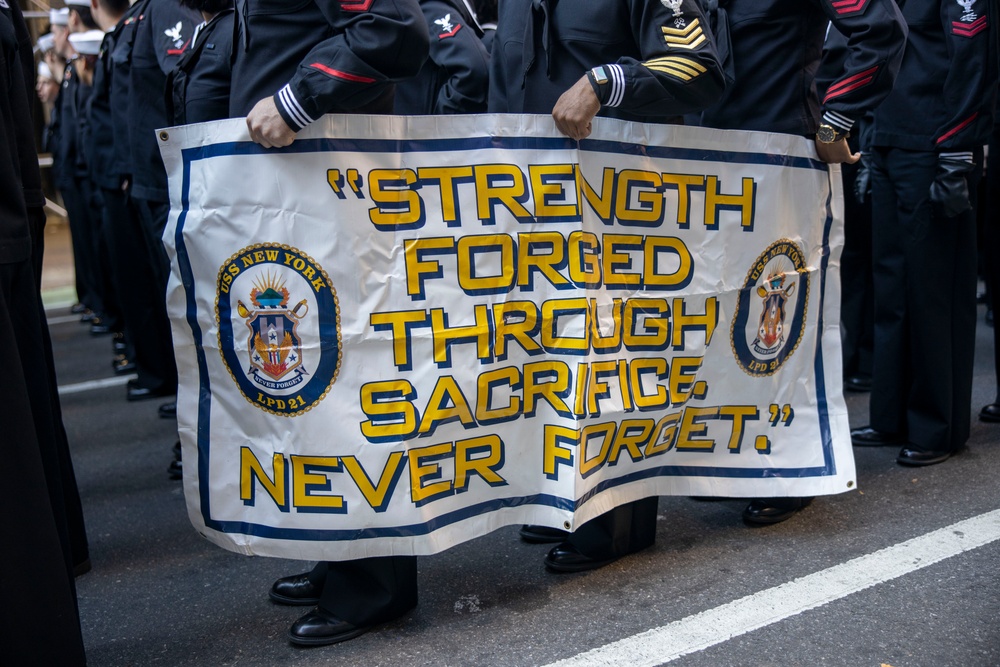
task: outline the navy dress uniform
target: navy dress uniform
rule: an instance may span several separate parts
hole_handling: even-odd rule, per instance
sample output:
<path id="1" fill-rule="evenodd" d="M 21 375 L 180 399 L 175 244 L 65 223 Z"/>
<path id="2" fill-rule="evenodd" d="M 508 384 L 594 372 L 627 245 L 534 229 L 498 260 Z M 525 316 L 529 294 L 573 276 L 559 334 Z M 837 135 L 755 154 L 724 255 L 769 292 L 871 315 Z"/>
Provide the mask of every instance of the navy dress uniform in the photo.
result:
<path id="1" fill-rule="evenodd" d="M 230 116 L 248 116 L 248 126 L 257 108 L 272 102 L 286 129 L 296 133 L 326 113 L 392 113 L 394 82 L 415 75 L 428 56 L 428 29 L 416 0 L 314 0 L 291 5 L 283 0 L 236 0 L 237 32 L 235 39 Z M 348 640 L 411 609 L 417 602 L 416 558 L 410 555 L 318 563 L 311 572 L 280 579 L 271 587 L 270 598 L 279 604 L 318 606 L 291 625 L 289 641 L 309 647 Z"/>
<path id="2" fill-rule="evenodd" d="M 191 46 L 180 59 L 168 78 L 166 93 L 167 114 L 172 124 L 179 125 L 224 119 L 229 117 L 229 101 L 232 71 L 232 49 L 235 20 L 234 10 L 230 8 L 221 11 L 197 29 Z"/>
<path id="3" fill-rule="evenodd" d="M 599 115 L 643 122 L 681 123 L 683 114 L 697 112 L 716 101 L 724 88 L 724 71 L 704 12 L 696 0 L 670 0 L 662 2 L 604 0 L 584 3 L 547 0 L 506 0 L 500 3 L 498 24 L 491 55 L 489 106 L 490 113 L 552 113 L 562 95 L 586 75 L 600 103 Z M 590 570 L 652 545 L 655 539 L 658 497 L 651 497 L 620 506 L 589 521 L 570 534 L 534 526 L 524 526 L 521 536 L 530 541 L 563 541 L 550 551 L 544 563 L 557 573 Z"/>
<path id="4" fill-rule="evenodd" d="M 34 66 L 30 37 L 17 3 L 0 3 L 0 87 L 6 92 L 0 96 L 0 364 L 4 369 L 4 381 L 0 386 L 0 399 L 4 406 L 4 435 L 0 444 L 7 477 L 0 487 L 0 506 L 5 507 L 4 546 L 0 553 L 0 635 L 5 663 L 80 666 L 86 663 L 77 607 L 64 506 L 55 496 L 68 493 L 48 471 L 58 459 L 56 436 L 62 422 L 52 402 L 55 393 L 51 369 L 38 368 L 52 358 L 43 348 L 47 342 L 32 254 L 43 225 L 43 198 L 32 129 L 33 72 Z"/>
<path id="5" fill-rule="evenodd" d="M 908 0 L 902 9 L 911 33 L 896 87 L 875 113 L 873 132 L 873 240 L 875 303 L 875 355 L 869 426 L 851 432 L 854 445 L 903 445 L 896 460 L 903 465 L 920 466 L 941 463 L 963 446 L 969 436 L 976 315 L 976 232 L 969 190 L 976 164 L 974 157 L 991 135 L 997 87 L 997 4 L 986 0 Z"/>
<path id="6" fill-rule="evenodd" d="M 731 0 L 719 3 L 726 13 L 733 57 L 735 84 L 727 89 L 721 100 L 702 114 L 698 124 L 716 128 L 796 134 L 830 145 L 848 137 L 856 122 L 888 96 L 898 72 L 906 40 L 906 26 L 894 0 L 861 0 L 850 4 L 836 0 Z M 812 498 L 770 498 L 752 500 L 742 515 L 746 522 L 764 526 L 786 520 L 809 504 Z M 820 98 L 816 81 L 827 27 L 847 37 L 847 46 L 839 59 L 843 62 Z"/>
<path id="7" fill-rule="evenodd" d="M 416 76 L 396 84 L 395 113 L 404 115 L 481 113 L 486 111 L 489 73 L 489 54 L 482 41 L 483 31 L 462 0 L 420 0 L 420 6 L 426 19 L 431 37 L 429 57 Z"/>
<path id="8" fill-rule="evenodd" d="M 164 99 L 167 77 L 189 45 L 196 25 L 201 23 L 201 16 L 171 0 L 141 0 L 132 7 L 131 19 L 112 55 L 116 68 L 112 91 L 115 105 L 125 101 L 125 124 L 116 127 L 127 128 L 120 140 L 127 143 L 130 205 L 134 223 L 141 232 L 141 246 L 136 248 L 147 266 L 140 275 L 151 282 L 133 286 L 140 291 L 146 307 L 139 312 L 143 322 L 135 340 L 138 378 L 129 382 L 126 397 L 131 400 L 173 395 L 176 391 L 176 370 L 165 296 L 169 272 L 169 262 L 161 239 L 169 213 L 169 200 L 166 171 L 159 153 L 155 130 L 169 125 Z M 121 96 L 115 95 L 120 76 L 126 79 Z M 136 294 L 130 298 L 137 306 L 140 299 Z M 140 347 L 149 350 L 149 354 L 140 353 Z"/>

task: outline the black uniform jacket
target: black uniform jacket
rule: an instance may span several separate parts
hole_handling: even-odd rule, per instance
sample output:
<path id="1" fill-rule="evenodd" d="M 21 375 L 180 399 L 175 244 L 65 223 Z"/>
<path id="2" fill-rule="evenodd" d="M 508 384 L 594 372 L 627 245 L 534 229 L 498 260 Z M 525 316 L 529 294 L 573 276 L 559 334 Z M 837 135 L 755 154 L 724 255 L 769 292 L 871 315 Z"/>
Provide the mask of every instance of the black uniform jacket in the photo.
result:
<path id="1" fill-rule="evenodd" d="M 724 79 L 714 39 L 699 3 L 695 0 L 676 0 L 677 10 L 667 8 L 668 2 L 641 0 L 599 0 L 584 2 L 545 0 L 504 0 L 499 6 L 500 16 L 492 50 L 489 111 L 501 113 L 550 113 L 559 97 L 591 68 L 604 64 L 611 92 L 599 115 L 651 122 L 674 122 L 679 115 L 700 110 L 716 100 L 724 87 Z"/>
<path id="2" fill-rule="evenodd" d="M 133 161 L 128 129 L 130 90 L 131 53 L 135 37 L 135 31 L 138 25 L 138 17 L 145 4 L 142 0 L 133 4 L 116 26 L 114 42 L 110 49 L 109 76 L 111 124 L 114 129 L 114 137 L 112 155 L 112 163 L 123 179 L 131 179 Z"/>
<path id="3" fill-rule="evenodd" d="M 237 0 L 236 7 L 239 30 L 234 46 L 233 83 L 230 101 L 230 116 L 245 117 L 258 101 L 272 95 L 279 112 L 291 128 L 298 131 L 326 113 L 352 111 L 392 112 L 392 82 L 416 75 L 428 55 L 428 30 L 416 0 Z"/>
<path id="4" fill-rule="evenodd" d="M 72 188 L 79 177 L 85 176 L 87 172 L 80 173 L 81 161 L 79 151 L 80 80 L 71 61 L 63 72 L 60 92 L 57 98 L 58 110 L 57 114 L 58 122 L 56 126 L 56 149 L 53 155 L 56 166 L 54 173 L 56 180 L 56 186 L 60 189 Z"/>
<path id="5" fill-rule="evenodd" d="M 419 0 L 430 32 L 430 56 L 416 76 L 397 84 L 395 98 L 395 112 L 399 114 L 445 114 L 478 113 L 486 111 L 489 73 L 489 54 L 481 39 L 482 31 L 461 0 Z"/>
<path id="6" fill-rule="evenodd" d="M 735 80 L 719 102 L 703 113 L 700 124 L 711 127 L 788 133 L 810 137 L 817 131 L 820 120 L 846 131 L 868 111 L 872 110 L 889 94 L 900 66 L 906 39 L 906 27 L 895 0 L 723 0 L 720 4 L 728 15 Z M 847 36 L 848 47 L 842 70 L 822 96 L 817 93 L 815 79 L 828 26 Z"/>
<path id="7" fill-rule="evenodd" d="M 875 114 L 873 143 L 877 146 L 887 146 L 912 150 L 945 152 L 968 151 L 985 143 L 991 131 L 997 80 L 997 51 L 998 27 L 997 3 L 987 0 L 907 0 L 902 11 L 909 26 L 909 44 L 895 88 Z"/>
<path id="8" fill-rule="evenodd" d="M 91 94 L 85 108 L 88 124 L 88 132 L 84 142 L 84 149 L 90 169 L 90 179 L 104 189 L 115 190 L 119 188 L 124 177 L 130 173 L 129 165 L 116 150 L 116 137 L 126 135 L 127 99 L 117 101 L 122 110 L 116 118 L 112 105 L 112 92 L 116 71 L 114 66 L 113 55 L 121 40 L 128 32 L 126 24 L 132 25 L 137 7 L 132 7 L 112 30 L 105 35 L 95 69 Z M 126 143 L 119 139 L 119 143 Z"/>
<path id="9" fill-rule="evenodd" d="M 231 64 L 235 17 L 232 8 L 219 13 L 197 30 L 194 42 L 181 58 L 176 67 L 169 75 L 166 96 L 167 112 L 172 124 L 179 125 L 224 119 L 229 117 L 229 101 L 232 68 Z"/>
<path id="10" fill-rule="evenodd" d="M 26 262 L 32 253 L 27 211 L 29 206 L 37 206 L 43 203 L 37 159 L 33 143 L 30 101 L 33 97 L 32 84 L 33 61 L 30 40 L 21 12 L 16 6 L 12 9 L 8 7 L 0 8 L 0 264 Z"/>
<path id="11" fill-rule="evenodd" d="M 128 139 L 130 143 L 132 162 L 132 195 L 138 198 L 163 202 L 168 201 L 167 178 L 160 154 L 155 130 L 172 124 L 167 117 L 164 96 L 168 74 L 190 44 L 196 26 L 202 22 L 201 15 L 181 6 L 174 0 L 147 0 L 136 18 L 134 33 L 131 37 L 128 102 Z"/>

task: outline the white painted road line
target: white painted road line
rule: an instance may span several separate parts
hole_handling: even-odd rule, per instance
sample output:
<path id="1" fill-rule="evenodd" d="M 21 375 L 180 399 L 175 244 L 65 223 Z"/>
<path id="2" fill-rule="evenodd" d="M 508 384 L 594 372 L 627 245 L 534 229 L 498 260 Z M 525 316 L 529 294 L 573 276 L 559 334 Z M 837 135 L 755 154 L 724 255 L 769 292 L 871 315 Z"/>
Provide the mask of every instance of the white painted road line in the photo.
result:
<path id="1" fill-rule="evenodd" d="M 72 322 L 76 322 L 80 323 L 80 315 L 70 315 L 68 316 L 63 316 L 59 317 L 47 318 L 47 322 L 49 326 L 52 326 Z"/>
<path id="2" fill-rule="evenodd" d="M 683 619 L 551 664 L 546 667 L 657 667 L 688 654 L 694 653 L 874 586 L 911 573 L 967 551 L 1000 540 L 1000 510 L 995 510 L 881 550 Z"/>
<path id="3" fill-rule="evenodd" d="M 57 387 L 59 396 L 84 392 L 92 390 L 100 389 L 125 385 L 130 380 L 138 377 L 134 374 L 131 375 L 88 381 L 80 383 Z"/>

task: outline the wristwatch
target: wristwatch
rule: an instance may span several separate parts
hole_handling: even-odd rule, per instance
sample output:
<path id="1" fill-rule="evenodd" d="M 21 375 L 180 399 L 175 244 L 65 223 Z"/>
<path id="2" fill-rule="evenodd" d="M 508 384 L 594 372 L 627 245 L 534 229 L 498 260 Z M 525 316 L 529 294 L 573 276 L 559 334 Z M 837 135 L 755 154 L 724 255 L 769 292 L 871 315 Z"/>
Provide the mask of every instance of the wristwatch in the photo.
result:
<path id="1" fill-rule="evenodd" d="M 587 77 L 596 95 L 603 105 L 606 101 L 609 93 L 608 89 L 609 78 L 603 66 L 597 66 L 587 72 Z"/>
<path id="2" fill-rule="evenodd" d="M 843 139 L 848 138 L 851 134 L 841 132 L 830 124 L 824 123 L 819 126 L 816 135 L 816 137 L 819 142 L 826 144 L 831 144 Z"/>

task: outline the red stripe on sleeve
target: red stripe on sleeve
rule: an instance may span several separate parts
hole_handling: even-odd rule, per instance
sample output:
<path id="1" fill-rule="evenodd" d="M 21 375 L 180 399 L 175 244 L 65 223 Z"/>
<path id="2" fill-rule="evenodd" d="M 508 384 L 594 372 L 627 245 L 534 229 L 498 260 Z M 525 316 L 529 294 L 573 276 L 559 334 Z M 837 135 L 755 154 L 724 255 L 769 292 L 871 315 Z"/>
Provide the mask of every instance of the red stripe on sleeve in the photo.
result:
<path id="1" fill-rule="evenodd" d="M 940 144 L 953 136 L 970 125 L 971 123 L 975 121 L 978 116 L 978 111 L 971 116 L 963 121 L 936 140 L 936 144 Z"/>
<path id="2" fill-rule="evenodd" d="M 374 83 L 376 80 L 372 78 L 353 74 L 334 69 L 317 62 L 310 65 L 313 68 L 323 72 L 333 77 L 348 81 L 362 83 Z"/>

